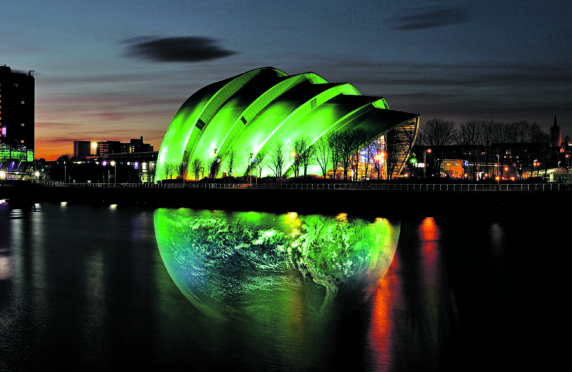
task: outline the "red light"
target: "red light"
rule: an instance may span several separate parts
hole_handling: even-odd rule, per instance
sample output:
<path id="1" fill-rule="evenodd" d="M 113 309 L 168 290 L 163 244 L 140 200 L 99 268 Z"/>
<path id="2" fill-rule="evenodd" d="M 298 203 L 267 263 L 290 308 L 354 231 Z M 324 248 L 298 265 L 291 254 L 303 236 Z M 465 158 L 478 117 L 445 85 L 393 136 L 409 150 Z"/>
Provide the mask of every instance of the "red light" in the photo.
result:
<path id="1" fill-rule="evenodd" d="M 430 147 L 428 150 L 427 148 L 427 153 L 431 153 L 432 151 L 432 150 Z"/>
<path id="2" fill-rule="evenodd" d="M 435 241 L 438 240 L 438 228 L 434 220 L 434 218 L 430 217 L 426 217 L 423 221 L 420 227 L 420 231 L 422 240 L 425 242 Z"/>

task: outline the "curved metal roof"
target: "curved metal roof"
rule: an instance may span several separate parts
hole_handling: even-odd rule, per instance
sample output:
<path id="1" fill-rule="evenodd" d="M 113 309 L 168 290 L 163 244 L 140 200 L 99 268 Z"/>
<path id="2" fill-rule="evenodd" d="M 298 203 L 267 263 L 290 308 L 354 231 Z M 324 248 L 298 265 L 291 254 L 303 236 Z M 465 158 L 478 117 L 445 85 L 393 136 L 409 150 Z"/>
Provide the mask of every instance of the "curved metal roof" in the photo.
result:
<path id="1" fill-rule="evenodd" d="M 228 168 L 229 154 L 234 151 L 233 174 L 244 174 L 250 161 L 260 153 L 268 154 L 277 143 L 281 143 L 290 150 L 295 140 L 303 136 L 313 143 L 320 138 L 334 132 L 362 128 L 379 136 L 393 129 L 407 127 L 407 133 L 414 135 L 408 138 L 400 156 L 404 162 L 409 152 L 418 128 L 418 115 L 390 110 L 384 98 L 360 95 L 356 88 L 347 83 L 330 83 L 314 73 L 290 75 L 271 67 L 263 67 L 209 85 L 194 93 L 177 111 L 165 135 L 159 151 L 155 181 L 171 178 L 174 173 L 183 174 L 185 179 L 193 179 L 191 172 L 186 170 L 194 159 L 199 158 L 205 163 L 213 159 L 220 161 L 219 176 Z M 289 169 L 294 160 L 289 158 L 283 169 Z M 309 169 L 309 174 L 319 174 L 317 167 Z M 262 176 L 271 175 L 270 170 L 263 170 Z M 400 164 L 394 173 L 398 174 L 404 164 Z"/>

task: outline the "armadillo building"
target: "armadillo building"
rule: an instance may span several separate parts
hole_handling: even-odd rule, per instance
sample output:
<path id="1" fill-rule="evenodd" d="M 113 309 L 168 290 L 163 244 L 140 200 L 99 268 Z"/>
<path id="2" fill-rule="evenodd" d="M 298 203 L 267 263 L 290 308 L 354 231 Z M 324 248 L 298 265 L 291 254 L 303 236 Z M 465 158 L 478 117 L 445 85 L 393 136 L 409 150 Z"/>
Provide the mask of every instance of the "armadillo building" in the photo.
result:
<path id="1" fill-rule="evenodd" d="M 159 181 L 171 178 L 193 179 L 191 163 L 198 159 L 206 166 L 216 164 L 216 176 L 221 177 L 231 169 L 233 175 L 244 175 L 263 154 L 269 154 L 280 144 L 289 154 L 295 141 L 302 137 L 309 139 L 310 144 L 315 144 L 322 138 L 327 138 L 334 133 L 342 133 L 361 128 L 369 135 L 363 146 L 379 138 L 384 145 L 384 159 L 393 163 L 388 169 L 390 178 L 400 173 L 410 152 L 418 130 L 420 115 L 390 110 L 385 98 L 361 95 L 350 83 L 330 83 L 314 73 L 291 75 L 271 67 L 263 67 L 206 86 L 189 97 L 176 113 L 165 135 L 159 150 L 155 180 Z M 287 177 L 293 175 L 295 156 L 285 156 L 282 176 Z M 275 175 L 269 167 L 260 167 L 258 174 L 262 176 Z M 310 164 L 308 174 L 321 174 L 318 164 Z"/>

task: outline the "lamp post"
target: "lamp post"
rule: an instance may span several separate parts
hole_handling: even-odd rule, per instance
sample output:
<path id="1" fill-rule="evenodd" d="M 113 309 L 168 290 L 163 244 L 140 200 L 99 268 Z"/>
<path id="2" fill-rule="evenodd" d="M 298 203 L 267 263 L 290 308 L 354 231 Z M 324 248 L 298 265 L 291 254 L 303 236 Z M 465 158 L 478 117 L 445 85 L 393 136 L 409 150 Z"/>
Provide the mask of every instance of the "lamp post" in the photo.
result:
<path id="1" fill-rule="evenodd" d="M 568 185 L 569 181 L 569 154 L 567 154 L 565 155 L 567 162 L 567 177 L 566 182 Z"/>
<path id="2" fill-rule="evenodd" d="M 427 156 L 425 155 L 430 154 L 431 154 L 432 150 L 433 149 L 429 148 L 424 151 L 424 178 L 426 178 L 426 174 L 427 162 L 426 160 Z"/>
<path id="3" fill-rule="evenodd" d="M 110 164 L 113 168 L 114 166 L 114 184 L 116 184 L 116 163 L 115 161 L 111 161 Z"/>
<path id="4" fill-rule="evenodd" d="M 294 158 L 294 163 L 295 177 L 298 177 L 299 169 L 299 161 L 298 154 L 295 152 L 297 151 L 291 151 L 290 156 Z"/>
<path id="5" fill-rule="evenodd" d="M 251 151 L 250 153 L 247 167 L 249 179 L 249 184 L 252 185 L 251 179 L 252 163 L 252 158 L 254 154 Z"/>
<path id="6" fill-rule="evenodd" d="M 380 153 L 375 156 L 375 158 L 378 163 L 378 181 L 380 178 L 380 173 L 384 164 L 384 160 L 386 155 L 384 151 L 381 151 Z"/>

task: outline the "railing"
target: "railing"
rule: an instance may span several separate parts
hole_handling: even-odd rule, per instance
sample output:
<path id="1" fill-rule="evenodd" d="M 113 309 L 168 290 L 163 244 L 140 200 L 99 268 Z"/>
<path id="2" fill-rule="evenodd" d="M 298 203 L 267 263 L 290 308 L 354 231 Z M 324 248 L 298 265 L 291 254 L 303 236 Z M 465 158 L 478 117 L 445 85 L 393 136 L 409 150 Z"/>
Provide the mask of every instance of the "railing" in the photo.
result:
<path id="1" fill-rule="evenodd" d="M 350 183 L 308 183 L 304 184 L 292 183 L 257 183 L 249 184 L 227 183 L 164 183 L 160 184 L 144 183 L 72 183 L 64 183 L 60 181 L 39 181 L 35 183 L 56 187 L 93 188 L 150 189 L 262 189 L 301 190 L 362 190 L 385 191 L 416 192 L 481 192 L 498 191 L 509 192 L 513 191 L 524 192 L 563 191 L 568 189 L 567 184 L 557 183 L 550 183 L 528 184 L 524 183 L 490 184 L 404 184 L 382 183 L 364 183 L 360 182 Z"/>

